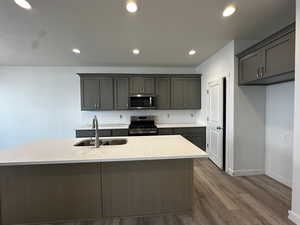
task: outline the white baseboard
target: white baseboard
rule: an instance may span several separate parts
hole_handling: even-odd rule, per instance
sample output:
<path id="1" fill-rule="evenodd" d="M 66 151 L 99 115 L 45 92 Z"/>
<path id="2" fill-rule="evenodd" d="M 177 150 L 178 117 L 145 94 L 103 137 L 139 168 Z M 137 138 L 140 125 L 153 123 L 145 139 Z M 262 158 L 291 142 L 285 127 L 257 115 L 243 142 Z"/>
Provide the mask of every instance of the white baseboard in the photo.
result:
<path id="1" fill-rule="evenodd" d="M 277 175 L 269 171 L 266 171 L 266 175 L 269 176 L 274 179 L 281 183 L 282 183 L 287 186 L 290 187 L 292 187 L 292 182 L 287 179 L 282 177 L 283 176 Z"/>
<path id="2" fill-rule="evenodd" d="M 234 174 L 234 173 L 233 169 L 229 168 L 228 169 L 227 174 L 231 175 L 232 177 Z"/>
<path id="3" fill-rule="evenodd" d="M 293 222 L 298 225 L 300 225 L 300 215 L 297 214 L 290 210 L 289 213 L 289 214 L 288 218 Z"/>
<path id="4" fill-rule="evenodd" d="M 265 171 L 262 169 L 257 169 L 241 170 L 233 170 L 229 169 L 229 174 L 232 176 L 244 176 L 257 175 L 261 175 L 265 174 Z"/>

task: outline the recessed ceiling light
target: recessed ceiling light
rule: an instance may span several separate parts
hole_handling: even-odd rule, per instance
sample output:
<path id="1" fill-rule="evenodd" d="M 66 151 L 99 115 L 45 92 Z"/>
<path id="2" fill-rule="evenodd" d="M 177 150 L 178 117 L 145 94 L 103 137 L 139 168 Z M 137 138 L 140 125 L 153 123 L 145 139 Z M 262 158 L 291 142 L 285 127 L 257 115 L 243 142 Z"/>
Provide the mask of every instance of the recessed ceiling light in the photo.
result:
<path id="1" fill-rule="evenodd" d="M 23 8 L 28 10 L 32 9 L 31 5 L 25 0 L 14 0 L 17 5 Z"/>
<path id="2" fill-rule="evenodd" d="M 138 7 L 135 1 L 131 0 L 129 0 L 126 5 L 126 7 L 127 11 L 131 13 L 135 13 L 138 9 Z"/>
<path id="3" fill-rule="evenodd" d="M 80 54 L 80 50 L 75 48 L 76 49 L 71 50 L 74 52 L 72 53 L 79 54 Z"/>
<path id="4" fill-rule="evenodd" d="M 236 12 L 236 7 L 234 5 L 230 5 L 226 7 L 223 12 L 223 17 L 228 17 L 232 15 Z"/>
<path id="5" fill-rule="evenodd" d="M 193 49 L 191 49 L 188 54 L 191 56 L 196 54 L 196 51 Z"/>
<path id="6" fill-rule="evenodd" d="M 140 50 L 138 49 L 133 49 L 132 53 L 135 55 L 136 55 L 140 54 Z"/>

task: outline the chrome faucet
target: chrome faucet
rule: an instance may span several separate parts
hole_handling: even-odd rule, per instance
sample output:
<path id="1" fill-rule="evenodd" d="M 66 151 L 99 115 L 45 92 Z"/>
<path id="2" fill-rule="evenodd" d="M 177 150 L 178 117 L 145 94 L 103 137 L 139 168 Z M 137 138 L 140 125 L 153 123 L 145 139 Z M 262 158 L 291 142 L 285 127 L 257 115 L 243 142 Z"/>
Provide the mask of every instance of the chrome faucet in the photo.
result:
<path id="1" fill-rule="evenodd" d="M 96 116 L 94 116 L 92 124 L 92 128 L 95 129 L 95 148 L 99 148 L 100 144 L 99 137 L 99 133 L 98 120 Z"/>

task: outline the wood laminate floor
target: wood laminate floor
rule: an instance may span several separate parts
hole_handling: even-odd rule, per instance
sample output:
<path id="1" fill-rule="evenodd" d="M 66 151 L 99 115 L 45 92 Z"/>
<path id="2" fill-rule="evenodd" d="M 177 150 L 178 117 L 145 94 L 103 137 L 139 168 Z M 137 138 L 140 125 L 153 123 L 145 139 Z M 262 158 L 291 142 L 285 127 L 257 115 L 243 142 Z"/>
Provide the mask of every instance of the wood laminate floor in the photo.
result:
<path id="1" fill-rule="evenodd" d="M 166 216 L 160 216 L 140 218 L 123 218 L 107 219 L 99 221 L 88 221 L 73 223 L 55 223 L 55 225 L 292 225 L 293 223 L 288 220 L 288 210 L 290 209 L 291 195 L 291 189 L 281 184 L 266 176 L 231 177 L 218 169 L 207 159 L 203 159 L 194 161 L 194 209 L 193 216 L 188 215 Z"/>

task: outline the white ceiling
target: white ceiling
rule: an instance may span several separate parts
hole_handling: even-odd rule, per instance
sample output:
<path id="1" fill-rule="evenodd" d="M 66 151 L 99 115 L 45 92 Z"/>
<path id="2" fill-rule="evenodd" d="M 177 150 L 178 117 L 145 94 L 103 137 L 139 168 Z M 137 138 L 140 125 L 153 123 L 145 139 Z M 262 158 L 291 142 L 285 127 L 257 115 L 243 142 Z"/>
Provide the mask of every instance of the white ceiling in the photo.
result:
<path id="1" fill-rule="evenodd" d="M 138 0 L 139 10 L 136 15 L 130 15 L 125 9 L 126 0 L 29 0 L 34 10 L 28 11 L 15 5 L 13 0 L 0 0 L 0 66 L 31 66 L 35 65 L 44 66 L 140 66 L 195 66 L 221 48 L 229 41 L 235 39 L 261 39 L 265 34 L 287 25 L 295 20 L 295 0 L 237 0 L 233 2 L 239 9 L 236 14 L 228 18 L 222 18 L 222 12 L 225 6 L 232 2 L 227 0 Z M 191 57 L 186 54 L 190 48 L 197 49 L 197 54 Z M 130 51 L 134 48 L 139 48 L 142 53 L 138 56 L 134 56 Z M 79 56 L 72 54 L 72 48 L 78 48 L 82 51 Z"/>

